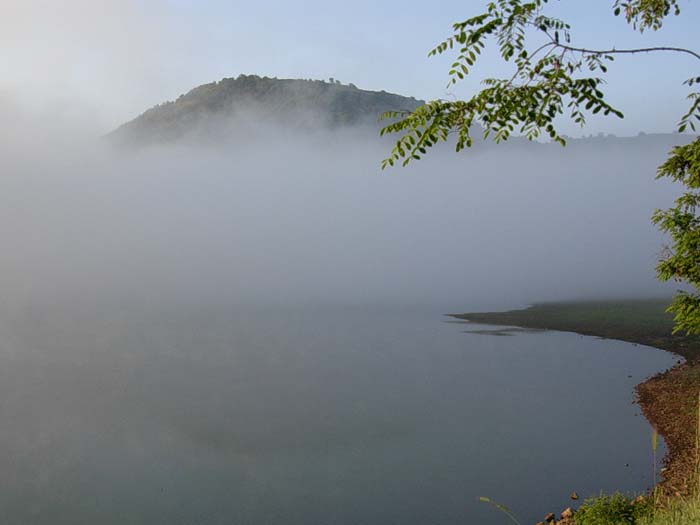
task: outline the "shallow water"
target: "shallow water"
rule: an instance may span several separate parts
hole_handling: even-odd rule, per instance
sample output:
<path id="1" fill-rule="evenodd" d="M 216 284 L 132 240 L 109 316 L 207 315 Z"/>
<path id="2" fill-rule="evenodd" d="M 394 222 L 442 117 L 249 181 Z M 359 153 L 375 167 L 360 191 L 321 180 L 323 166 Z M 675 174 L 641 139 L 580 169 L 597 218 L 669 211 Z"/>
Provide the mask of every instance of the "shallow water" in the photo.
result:
<path id="1" fill-rule="evenodd" d="M 349 308 L 263 309 L 125 306 L 87 309 L 80 314 L 38 309 L 3 321 L 4 343 L 0 349 L 0 522 L 8 524 L 128 523 L 141 524 L 243 523 L 296 524 L 503 524 L 508 518 L 478 500 L 482 494 L 509 506 L 523 523 L 539 521 L 546 512 L 564 508 L 573 489 L 583 497 L 605 491 L 643 491 L 652 479 L 651 430 L 633 402 L 633 385 L 674 363 L 675 357 L 652 348 L 558 332 L 508 332 L 509 338 L 467 331 L 495 328 L 449 321 L 440 311 Z"/>

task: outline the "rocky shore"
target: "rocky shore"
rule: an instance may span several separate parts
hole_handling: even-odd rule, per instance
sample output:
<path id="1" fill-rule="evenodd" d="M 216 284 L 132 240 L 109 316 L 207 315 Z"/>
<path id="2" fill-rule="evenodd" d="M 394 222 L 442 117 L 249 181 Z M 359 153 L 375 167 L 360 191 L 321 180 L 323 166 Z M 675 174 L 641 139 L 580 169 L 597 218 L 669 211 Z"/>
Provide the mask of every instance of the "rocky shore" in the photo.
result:
<path id="1" fill-rule="evenodd" d="M 562 511 L 560 516 L 558 520 L 556 513 L 549 513 L 544 517 L 543 521 L 537 523 L 537 525 L 575 525 L 574 516 L 575 512 L 570 506 Z"/>

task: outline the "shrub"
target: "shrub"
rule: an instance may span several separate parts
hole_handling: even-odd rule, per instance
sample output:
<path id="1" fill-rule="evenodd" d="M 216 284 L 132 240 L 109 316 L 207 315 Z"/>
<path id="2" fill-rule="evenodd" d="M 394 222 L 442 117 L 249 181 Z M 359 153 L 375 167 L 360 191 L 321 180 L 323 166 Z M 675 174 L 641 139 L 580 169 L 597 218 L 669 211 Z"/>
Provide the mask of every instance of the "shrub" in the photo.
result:
<path id="1" fill-rule="evenodd" d="M 651 509 L 651 504 L 648 500 L 634 501 L 622 494 L 618 493 L 610 496 L 603 495 L 599 497 L 586 500 L 576 514 L 575 520 L 577 525 L 635 525 L 640 518 L 649 514 Z"/>

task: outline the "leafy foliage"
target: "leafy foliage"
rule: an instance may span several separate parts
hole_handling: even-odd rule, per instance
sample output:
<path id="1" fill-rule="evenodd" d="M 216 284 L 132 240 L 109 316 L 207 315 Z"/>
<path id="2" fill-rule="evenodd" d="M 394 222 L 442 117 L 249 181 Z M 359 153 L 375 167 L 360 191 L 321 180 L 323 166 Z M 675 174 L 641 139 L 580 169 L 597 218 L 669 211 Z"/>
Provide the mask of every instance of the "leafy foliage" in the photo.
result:
<path id="1" fill-rule="evenodd" d="M 614 13 L 617 17 L 623 10 L 626 19 L 628 23 L 632 24 L 634 28 L 643 31 L 647 28 L 657 30 L 661 28 L 665 17 L 669 16 L 673 12 L 676 16 L 680 14 L 680 8 L 678 4 L 678 0 L 634 0 L 630 1 L 616 0 L 614 6 Z"/>
<path id="2" fill-rule="evenodd" d="M 665 177 L 684 185 L 688 190 L 675 201 L 676 206 L 665 210 L 657 210 L 652 219 L 660 229 L 670 235 L 673 243 L 666 251 L 664 258 L 657 267 L 659 278 L 663 280 L 674 280 L 692 285 L 696 292 L 680 291 L 676 296 L 669 310 L 675 314 L 676 326 L 675 331 L 684 331 L 690 334 L 700 334 L 700 296 L 697 292 L 700 287 L 700 218 L 697 213 L 700 202 L 700 138 L 690 144 L 674 148 L 669 158 L 658 170 L 657 178 Z"/>
<path id="3" fill-rule="evenodd" d="M 648 499 L 638 501 L 634 501 L 621 494 L 618 493 L 611 496 L 602 496 L 586 500 L 579 509 L 576 515 L 576 525 L 635 525 L 640 518 L 648 515 L 652 509 L 651 505 Z"/>
<path id="4" fill-rule="evenodd" d="M 470 74 L 489 41 L 494 41 L 503 60 L 515 66 L 511 78 L 488 78 L 483 81 L 484 88 L 467 100 L 435 100 L 408 112 L 387 112 L 382 117 L 393 121 L 382 129 L 382 135 L 396 133 L 401 135 L 391 153 L 382 163 L 383 168 L 420 159 L 435 144 L 456 134 L 456 151 L 473 146 L 472 130 L 483 129 L 484 137 L 501 142 L 518 132 L 532 141 L 546 133 L 552 140 L 564 145 L 566 140 L 555 125 L 556 119 L 564 115 L 583 127 L 587 115 L 601 113 L 623 118 L 622 112 L 606 101 L 602 90 L 604 74 L 616 54 L 672 50 L 698 55 L 692 51 L 673 48 L 651 48 L 631 50 L 598 50 L 573 47 L 571 27 L 568 23 L 545 14 L 546 0 L 499 0 L 488 3 L 484 12 L 453 25 L 453 34 L 430 51 L 430 57 L 456 50 L 457 56 L 449 72 L 449 87 Z M 660 28 L 666 15 L 680 12 L 677 0 L 616 0 L 613 6 L 615 16 L 623 13 L 628 22 L 639 30 Z M 700 92 L 690 95 L 691 107 L 678 126 L 682 131 L 688 126 L 694 129 L 694 118 L 700 119 Z M 691 86 L 699 79 L 691 79 L 685 83 Z"/>
<path id="5" fill-rule="evenodd" d="M 585 125 L 587 115 L 601 113 L 623 118 L 622 112 L 608 103 L 601 88 L 608 65 L 616 55 L 664 51 L 684 53 L 700 60 L 700 53 L 688 49 L 673 47 L 656 47 L 633 49 L 590 49 L 573 46 L 571 26 L 564 21 L 546 15 L 545 10 L 549 0 L 496 0 L 488 3 L 484 12 L 453 25 L 453 35 L 436 46 L 428 55 L 432 56 L 456 50 L 457 56 L 449 72 L 449 87 L 468 76 L 490 40 L 494 42 L 503 60 L 514 65 L 514 74 L 509 78 L 486 78 L 483 82 L 484 87 L 469 99 L 452 101 L 434 100 L 407 112 L 387 112 L 382 117 L 394 120 L 381 130 L 382 135 L 395 133 L 400 135 L 389 157 L 383 160 L 382 169 L 401 161 L 404 166 L 426 154 L 428 149 L 456 133 L 456 151 L 473 146 L 472 131 L 482 127 L 484 136 L 501 143 L 516 132 L 533 141 L 545 133 L 555 142 L 565 145 L 565 139 L 556 128 L 557 119 L 566 116 L 581 126 Z M 661 230 L 670 234 L 673 242 L 657 269 L 661 280 L 675 279 L 692 285 L 696 292 L 680 291 L 668 311 L 675 313 L 675 330 L 700 335 L 700 243 L 700 219 L 697 212 L 700 201 L 700 143 L 697 139 L 693 144 L 674 149 L 668 161 L 659 168 L 658 175 L 681 183 L 689 190 L 676 201 L 676 207 L 655 213 L 653 219 Z M 623 17 L 639 32 L 661 29 L 667 16 L 680 14 L 679 0 L 613 0 L 613 15 Z M 691 106 L 678 123 L 678 131 L 695 130 L 700 117 L 700 92 L 691 92 L 688 97 Z M 700 84 L 700 75 L 683 82 L 690 88 Z"/>

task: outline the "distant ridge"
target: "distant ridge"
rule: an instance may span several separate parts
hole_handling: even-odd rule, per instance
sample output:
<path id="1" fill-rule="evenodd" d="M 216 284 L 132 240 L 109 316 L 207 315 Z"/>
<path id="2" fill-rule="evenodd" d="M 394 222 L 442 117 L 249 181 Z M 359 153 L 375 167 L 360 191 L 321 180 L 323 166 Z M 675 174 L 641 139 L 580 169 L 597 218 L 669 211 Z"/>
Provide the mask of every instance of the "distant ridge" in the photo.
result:
<path id="1" fill-rule="evenodd" d="M 234 130 L 243 131 L 267 124 L 301 129 L 336 128 L 361 124 L 368 124 L 379 128 L 378 117 L 388 110 L 412 110 L 425 102 L 387 92 L 362 90 L 351 84 L 343 84 L 332 79 L 328 81 L 261 77 L 254 75 L 241 75 L 236 78 L 229 78 L 196 87 L 176 100 L 157 105 L 110 133 L 107 137 L 115 143 L 134 146 L 173 142 L 192 137 L 209 140 L 224 136 Z"/>

